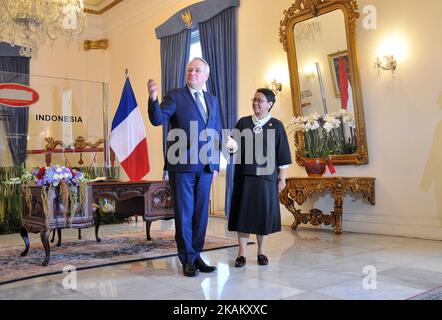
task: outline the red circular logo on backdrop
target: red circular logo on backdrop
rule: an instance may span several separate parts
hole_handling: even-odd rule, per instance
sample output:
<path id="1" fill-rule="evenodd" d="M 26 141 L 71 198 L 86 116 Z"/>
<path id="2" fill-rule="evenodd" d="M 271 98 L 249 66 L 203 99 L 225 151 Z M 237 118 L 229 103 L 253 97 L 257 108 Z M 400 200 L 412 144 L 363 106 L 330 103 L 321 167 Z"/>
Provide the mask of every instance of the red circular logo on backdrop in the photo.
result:
<path id="1" fill-rule="evenodd" d="M 12 107 L 23 107 L 31 105 L 37 102 L 39 98 L 39 94 L 33 89 L 25 85 L 13 83 L 2 83 L 0 86 L 0 104 Z"/>

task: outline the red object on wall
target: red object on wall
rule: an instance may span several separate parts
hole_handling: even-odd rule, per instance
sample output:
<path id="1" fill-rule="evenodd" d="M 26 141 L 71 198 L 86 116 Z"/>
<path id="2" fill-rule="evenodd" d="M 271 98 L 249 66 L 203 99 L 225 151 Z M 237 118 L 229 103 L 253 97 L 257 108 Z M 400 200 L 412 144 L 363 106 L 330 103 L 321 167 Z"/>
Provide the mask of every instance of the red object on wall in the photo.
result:
<path id="1" fill-rule="evenodd" d="M 338 60 L 339 70 L 339 85 L 342 109 L 347 109 L 347 106 L 349 98 L 348 88 L 349 86 L 349 80 L 347 74 L 345 65 L 344 60 L 340 55 Z"/>
<path id="2" fill-rule="evenodd" d="M 28 86 L 20 84 L 14 83 L 2 83 L 0 86 L 0 104 L 12 107 L 25 107 L 31 105 L 35 103 L 39 100 L 39 94 L 33 89 Z"/>

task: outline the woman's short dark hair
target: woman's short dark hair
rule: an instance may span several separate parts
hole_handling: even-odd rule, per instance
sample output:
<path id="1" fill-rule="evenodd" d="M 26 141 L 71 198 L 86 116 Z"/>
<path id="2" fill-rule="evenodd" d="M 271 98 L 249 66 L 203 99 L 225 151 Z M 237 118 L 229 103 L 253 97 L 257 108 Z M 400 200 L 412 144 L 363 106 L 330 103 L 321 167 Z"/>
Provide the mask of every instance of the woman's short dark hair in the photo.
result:
<path id="1" fill-rule="evenodd" d="M 261 88 L 257 89 L 257 92 L 261 93 L 265 96 L 267 101 L 270 102 L 272 102 L 272 106 L 271 107 L 269 110 L 270 111 L 273 107 L 276 101 L 276 98 L 274 92 L 272 90 L 265 88 Z"/>

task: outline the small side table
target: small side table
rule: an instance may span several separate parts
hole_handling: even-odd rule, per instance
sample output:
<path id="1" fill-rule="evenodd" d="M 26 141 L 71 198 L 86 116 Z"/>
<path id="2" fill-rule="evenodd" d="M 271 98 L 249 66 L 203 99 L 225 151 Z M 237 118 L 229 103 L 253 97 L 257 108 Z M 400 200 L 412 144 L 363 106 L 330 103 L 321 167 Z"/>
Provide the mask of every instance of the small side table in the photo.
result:
<path id="1" fill-rule="evenodd" d="M 286 188 L 280 193 L 280 201 L 293 215 L 295 219 L 291 227 L 294 231 L 301 222 L 305 224 L 310 223 L 316 226 L 321 224 L 333 226 L 335 234 L 342 234 L 343 201 L 345 193 L 348 191 L 355 193 L 359 193 L 373 205 L 375 205 L 375 178 L 369 177 L 320 177 L 318 178 L 304 177 L 298 178 L 287 178 L 286 183 Z M 327 215 L 318 209 L 312 209 L 307 213 L 302 213 L 300 209 L 295 209 L 295 202 L 300 206 L 315 193 L 321 193 L 329 189 L 334 197 L 334 211 Z"/>

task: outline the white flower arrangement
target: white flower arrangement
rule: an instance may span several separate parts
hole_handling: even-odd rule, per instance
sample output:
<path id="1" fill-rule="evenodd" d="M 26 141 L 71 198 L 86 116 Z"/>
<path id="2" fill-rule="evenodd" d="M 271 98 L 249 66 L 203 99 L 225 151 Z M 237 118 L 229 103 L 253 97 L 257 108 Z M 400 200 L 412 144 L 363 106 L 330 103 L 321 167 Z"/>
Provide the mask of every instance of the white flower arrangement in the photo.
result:
<path id="1" fill-rule="evenodd" d="M 305 158 L 327 158 L 332 154 L 350 154 L 356 152 L 356 141 L 354 132 L 356 127 L 354 114 L 342 109 L 337 112 L 332 113 L 322 116 L 316 112 L 306 116 L 301 116 L 295 117 L 291 120 L 287 128 L 289 134 L 293 132 L 304 132 Z"/>

